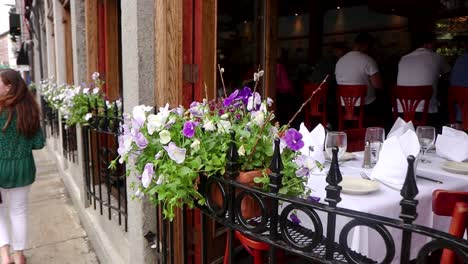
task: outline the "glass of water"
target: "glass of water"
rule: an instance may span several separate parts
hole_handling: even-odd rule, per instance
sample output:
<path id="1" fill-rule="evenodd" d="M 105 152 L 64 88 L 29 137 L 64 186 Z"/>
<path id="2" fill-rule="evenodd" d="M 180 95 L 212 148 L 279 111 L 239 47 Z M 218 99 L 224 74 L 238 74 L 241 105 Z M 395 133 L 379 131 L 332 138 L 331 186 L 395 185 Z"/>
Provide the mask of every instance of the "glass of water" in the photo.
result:
<path id="1" fill-rule="evenodd" d="M 416 132 L 420 144 L 421 150 L 421 157 L 420 161 L 423 163 L 430 163 L 430 161 L 425 159 L 424 160 L 424 155 L 427 150 L 434 144 L 435 140 L 435 128 L 430 126 L 418 126 Z"/>
<path id="2" fill-rule="evenodd" d="M 343 156 L 346 151 L 347 147 L 347 136 L 345 132 L 328 132 L 326 136 L 325 144 L 325 148 L 327 153 L 331 160 L 333 155 L 332 152 L 333 147 L 338 147 L 338 159 L 339 159 Z"/>
<path id="3" fill-rule="evenodd" d="M 379 127 L 370 127 L 366 129 L 365 140 L 365 142 L 369 142 L 371 158 L 371 166 L 374 167 L 378 160 L 381 147 L 385 139 L 385 131 L 383 128 Z"/>

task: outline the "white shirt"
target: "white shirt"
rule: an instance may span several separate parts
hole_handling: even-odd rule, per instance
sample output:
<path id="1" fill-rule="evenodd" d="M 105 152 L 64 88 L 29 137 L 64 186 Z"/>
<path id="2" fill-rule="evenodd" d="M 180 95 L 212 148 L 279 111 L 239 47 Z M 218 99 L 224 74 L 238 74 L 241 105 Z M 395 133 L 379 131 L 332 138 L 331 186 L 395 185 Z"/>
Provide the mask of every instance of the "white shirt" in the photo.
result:
<path id="1" fill-rule="evenodd" d="M 375 89 L 370 85 L 369 77 L 377 73 L 378 69 L 377 65 L 374 59 L 367 55 L 361 52 L 357 51 L 350 51 L 338 60 L 336 65 L 335 72 L 337 84 L 342 85 L 367 85 L 368 89 L 365 103 L 368 104 L 372 103 L 375 99 Z"/>
<path id="2" fill-rule="evenodd" d="M 429 113 L 434 113 L 438 111 L 439 102 L 437 100 L 437 85 L 440 75 L 450 71 L 450 67 L 444 59 L 444 58 L 437 53 L 425 48 L 419 48 L 414 51 L 402 57 L 399 63 L 398 70 L 397 85 L 408 86 L 414 86 L 433 85 L 433 92 L 429 107 Z M 419 112 L 423 111 L 423 102 L 421 102 L 415 110 Z M 399 111 L 401 112 L 401 106 L 398 104 Z"/>

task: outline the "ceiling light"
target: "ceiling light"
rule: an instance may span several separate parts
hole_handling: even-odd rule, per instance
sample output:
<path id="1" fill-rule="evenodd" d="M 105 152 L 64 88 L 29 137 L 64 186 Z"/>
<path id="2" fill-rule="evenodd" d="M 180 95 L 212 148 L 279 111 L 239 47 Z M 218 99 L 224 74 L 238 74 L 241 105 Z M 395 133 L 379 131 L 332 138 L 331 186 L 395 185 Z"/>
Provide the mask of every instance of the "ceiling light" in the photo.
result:
<path id="1" fill-rule="evenodd" d="M 337 6 L 336 9 L 339 10 L 342 8 L 339 6 Z"/>
<path id="2" fill-rule="evenodd" d="M 298 16 L 297 12 L 296 14 L 295 12 L 294 16 Z"/>

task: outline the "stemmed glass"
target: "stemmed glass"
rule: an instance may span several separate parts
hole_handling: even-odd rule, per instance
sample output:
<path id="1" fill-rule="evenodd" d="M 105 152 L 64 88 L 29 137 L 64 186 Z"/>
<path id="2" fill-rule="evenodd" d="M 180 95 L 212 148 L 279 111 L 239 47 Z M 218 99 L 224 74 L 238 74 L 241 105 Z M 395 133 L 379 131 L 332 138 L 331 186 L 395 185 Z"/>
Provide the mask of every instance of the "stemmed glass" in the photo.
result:
<path id="1" fill-rule="evenodd" d="M 420 161 L 423 163 L 430 163 L 430 161 L 425 159 L 424 160 L 424 155 L 427 150 L 434 144 L 435 140 L 435 128 L 430 126 L 418 126 L 416 132 L 420 145 L 421 149 L 421 153 L 422 153 Z"/>
<path id="2" fill-rule="evenodd" d="M 347 134 L 344 132 L 328 132 L 326 136 L 325 145 L 326 152 L 330 158 L 331 160 L 332 158 L 332 150 L 334 146 L 338 147 L 338 159 L 339 159 L 343 156 L 346 151 L 347 147 Z"/>
<path id="3" fill-rule="evenodd" d="M 371 155 L 371 166 L 374 167 L 377 162 L 379 158 L 379 154 L 380 150 L 385 138 L 385 131 L 383 128 L 379 127 L 370 127 L 366 129 L 365 140 L 365 142 L 369 142 L 370 149 Z"/>

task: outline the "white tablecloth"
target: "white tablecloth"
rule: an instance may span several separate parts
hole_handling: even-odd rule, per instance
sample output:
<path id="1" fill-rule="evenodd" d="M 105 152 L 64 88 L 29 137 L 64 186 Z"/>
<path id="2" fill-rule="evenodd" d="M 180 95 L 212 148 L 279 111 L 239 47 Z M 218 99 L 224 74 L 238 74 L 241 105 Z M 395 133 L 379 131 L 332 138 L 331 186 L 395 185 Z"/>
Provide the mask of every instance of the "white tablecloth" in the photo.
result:
<path id="1" fill-rule="evenodd" d="M 416 198 L 419 202 L 417 209 L 418 217 L 414 223 L 434 228 L 447 232 L 450 221 L 449 217 L 436 216 L 432 212 L 432 192 L 437 189 L 453 190 L 464 191 L 468 191 L 468 175 L 459 175 L 445 171 L 440 168 L 443 160 L 433 154 L 429 154 L 425 157 L 432 161 L 432 163 L 422 164 L 418 164 L 417 169 L 417 175 L 424 176 L 439 180 L 443 182 L 443 184 L 436 183 L 420 179 L 416 180 L 418 185 L 419 193 Z M 391 189 L 381 183 L 379 191 L 364 195 L 359 195 L 341 194 L 342 200 L 337 206 L 340 207 L 383 216 L 398 219 L 401 211 L 400 202 L 402 198 L 399 191 Z M 352 249 L 379 261 L 383 260 L 386 251 L 384 243 L 380 236 L 375 231 L 365 227 L 356 227 L 348 237 L 348 243 Z M 314 190 L 311 196 L 319 196 L 323 204 L 326 196 L 325 188 L 327 184 L 325 180 L 328 170 L 329 162 L 322 173 L 309 177 L 308 186 Z M 345 162 L 339 166 L 343 176 L 356 177 L 360 177 L 360 171 L 366 171 L 369 176 L 371 171 L 361 168 L 362 162 L 362 153 L 355 153 L 358 159 Z M 401 248 L 401 231 L 389 227 L 389 231 L 394 238 L 396 249 L 394 263 L 399 263 Z M 415 258 L 418 251 L 427 242 L 426 238 L 415 235 L 412 241 L 412 258 Z M 350 218 L 340 217 L 337 218 L 336 239 L 338 243 L 339 233 L 344 225 L 349 222 Z M 305 214 L 298 212 L 298 216 L 304 226 L 312 226 L 311 222 Z M 324 227 L 326 231 L 326 220 L 325 215 L 318 212 L 322 220 Z"/>

